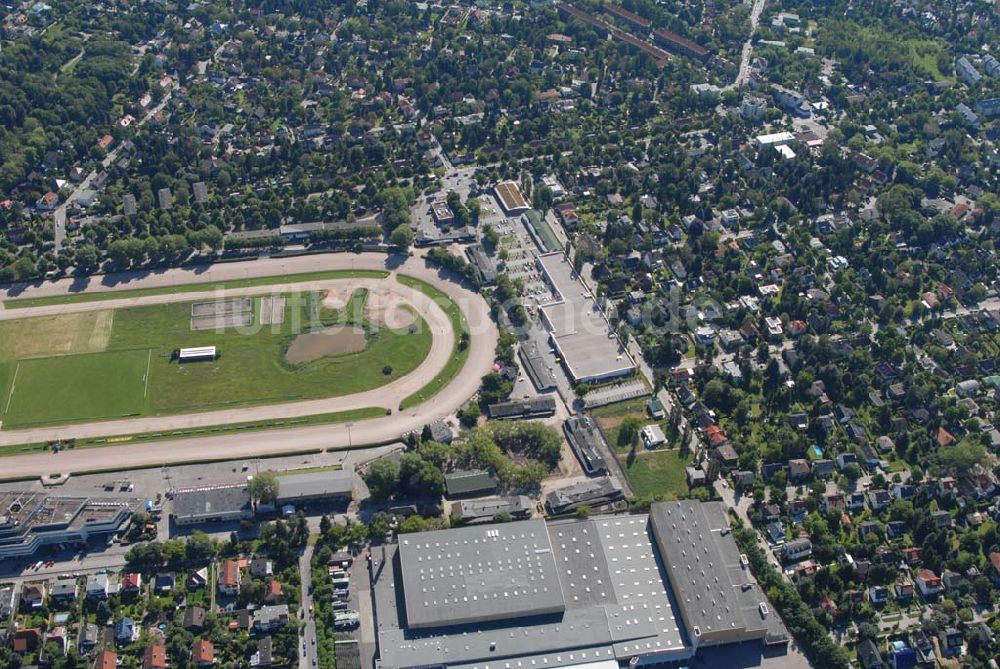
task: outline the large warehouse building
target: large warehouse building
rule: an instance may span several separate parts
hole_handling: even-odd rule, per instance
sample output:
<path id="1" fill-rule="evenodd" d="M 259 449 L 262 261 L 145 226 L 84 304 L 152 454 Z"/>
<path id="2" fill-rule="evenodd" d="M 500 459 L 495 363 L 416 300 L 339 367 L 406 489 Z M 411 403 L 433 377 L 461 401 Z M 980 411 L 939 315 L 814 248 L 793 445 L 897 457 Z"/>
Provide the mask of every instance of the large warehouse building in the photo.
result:
<path id="1" fill-rule="evenodd" d="M 636 366 L 629 354 L 623 347 L 588 289 L 580 280 L 564 253 L 556 252 L 538 256 L 536 261 L 554 292 L 553 300 L 539 307 L 543 322 L 568 374 L 575 383 L 596 382 L 630 374 Z"/>
<path id="2" fill-rule="evenodd" d="M 372 568 L 378 630 L 378 668 L 405 669 L 430 666 L 469 669 L 567 667 L 598 666 L 609 669 L 619 665 L 641 666 L 689 659 L 703 646 L 749 641 L 784 642 L 789 637 L 779 617 L 767 609 L 766 598 L 742 564 L 720 503 L 681 502 L 656 503 L 650 515 L 607 516 L 549 523 L 537 519 L 500 524 L 473 526 L 400 536 L 399 541 L 374 552 Z"/>

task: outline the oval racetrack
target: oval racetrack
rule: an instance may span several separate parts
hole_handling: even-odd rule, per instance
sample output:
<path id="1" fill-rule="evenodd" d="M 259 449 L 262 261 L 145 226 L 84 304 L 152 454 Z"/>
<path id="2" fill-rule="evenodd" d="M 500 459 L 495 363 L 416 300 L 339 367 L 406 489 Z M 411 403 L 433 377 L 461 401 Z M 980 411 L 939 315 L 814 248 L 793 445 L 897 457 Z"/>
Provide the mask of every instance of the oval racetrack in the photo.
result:
<path id="1" fill-rule="evenodd" d="M 99 284 L 100 277 L 85 292 L 103 292 L 227 281 L 335 270 L 389 270 L 393 273 L 386 279 L 337 279 L 296 282 L 293 276 L 284 284 L 226 290 L 226 296 L 268 294 L 275 290 L 286 291 L 358 286 L 391 291 L 417 308 L 433 333 L 431 349 L 416 371 L 374 390 L 338 397 L 177 415 L 94 422 L 0 432 L 0 445 L 38 443 L 52 440 L 163 432 L 241 422 L 281 419 L 371 407 L 392 409 L 391 415 L 344 424 L 334 424 L 136 443 L 85 449 L 11 456 L 0 459 L 0 469 L 4 478 L 41 475 L 55 471 L 70 472 L 155 465 L 203 459 L 231 459 L 318 448 L 338 448 L 391 441 L 455 411 L 478 390 L 481 377 L 491 370 L 498 334 L 482 296 L 442 277 L 419 256 L 411 256 L 399 265 L 388 265 L 384 253 L 317 255 L 218 265 L 199 271 L 176 269 L 153 275 L 145 274 L 111 287 Z M 463 368 L 449 384 L 429 400 L 401 412 L 397 410 L 403 399 L 417 392 L 443 369 L 453 352 L 456 336 L 444 311 L 426 295 L 395 280 L 398 273 L 426 281 L 448 295 L 463 311 L 470 329 L 469 356 Z M 0 318 L 22 318 L 67 312 L 130 307 L 205 298 L 206 292 L 176 293 L 23 308 L 0 311 Z M 33 286 L 5 298 L 37 298 L 81 292 L 71 279 Z"/>

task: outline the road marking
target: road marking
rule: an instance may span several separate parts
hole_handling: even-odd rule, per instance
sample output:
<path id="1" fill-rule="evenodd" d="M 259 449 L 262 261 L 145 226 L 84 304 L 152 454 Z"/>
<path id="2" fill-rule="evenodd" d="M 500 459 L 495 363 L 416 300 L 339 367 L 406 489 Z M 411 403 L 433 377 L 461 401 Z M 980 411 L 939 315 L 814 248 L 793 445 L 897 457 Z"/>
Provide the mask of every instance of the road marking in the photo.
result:
<path id="1" fill-rule="evenodd" d="M 148 382 L 149 374 L 151 359 L 151 349 L 148 350 L 146 374 L 144 376 L 144 398 L 146 398 L 148 389 Z"/>
<path id="2" fill-rule="evenodd" d="M 20 363 L 18 363 L 16 368 L 15 373 L 12 379 L 7 401 L 4 412 L 5 416 L 8 413 L 10 404 L 12 399 L 20 367 Z"/>

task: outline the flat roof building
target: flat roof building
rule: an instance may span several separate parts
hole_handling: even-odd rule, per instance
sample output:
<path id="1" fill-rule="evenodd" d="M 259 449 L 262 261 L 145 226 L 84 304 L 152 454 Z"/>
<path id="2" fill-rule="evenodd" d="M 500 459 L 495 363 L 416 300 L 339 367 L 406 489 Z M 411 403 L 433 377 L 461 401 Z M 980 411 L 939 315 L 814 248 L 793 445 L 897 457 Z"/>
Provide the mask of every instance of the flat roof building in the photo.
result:
<path id="1" fill-rule="evenodd" d="M 661 549 L 661 538 L 688 541 L 686 526 L 675 529 L 679 511 L 656 503 L 651 514 L 546 522 L 532 520 L 401 535 L 398 542 L 373 551 L 373 590 L 376 612 L 380 669 L 446 666 L 450 669 L 485 669 L 489 667 L 585 667 L 589 669 L 611 669 L 628 664 L 634 668 L 690 659 L 700 646 L 715 643 L 787 639 L 787 632 L 748 571 L 743 571 L 723 517 L 720 507 L 683 513 L 689 523 L 700 513 L 711 536 L 702 539 L 711 553 L 721 540 L 726 549 L 711 556 L 719 571 L 686 569 L 697 561 L 690 553 L 675 561 Z M 681 568 L 688 579 L 677 579 L 682 591 L 674 588 L 669 573 Z M 701 608 L 707 608 L 697 631 L 687 623 L 701 615 Z M 725 599 L 723 604 L 708 604 L 705 593 Z M 720 594 L 722 587 L 735 591 Z"/>
<path id="2" fill-rule="evenodd" d="M 351 500 L 353 495 L 354 471 L 350 467 L 345 469 L 314 472 L 299 474 L 292 473 L 280 476 L 279 480 L 278 493 L 276 501 L 278 505 L 300 502 L 324 500 Z"/>
<path id="3" fill-rule="evenodd" d="M 497 481 L 489 472 L 481 470 L 455 471 L 445 475 L 446 494 L 449 498 L 472 497 L 496 492 L 498 485 Z"/>
<path id="4" fill-rule="evenodd" d="M 583 506 L 603 506 L 622 499 L 624 495 L 621 485 L 614 477 L 605 476 L 576 483 L 553 490 L 546 496 L 546 505 L 550 512 L 556 515 L 574 511 Z"/>
<path id="5" fill-rule="evenodd" d="M 71 544 L 87 542 L 92 537 L 106 535 L 120 531 L 127 525 L 134 511 L 142 508 L 143 500 L 59 496 L 36 492 L 12 491 L 0 493 L 0 559 L 31 556 L 44 546 L 64 543 Z"/>
<path id="6" fill-rule="evenodd" d="M 583 284 L 563 252 L 539 255 L 536 260 L 553 291 L 553 300 L 541 305 L 539 310 L 551 341 L 570 377 L 576 383 L 600 381 L 630 374 L 635 368 L 635 363 L 620 342 L 587 286 Z"/>
<path id="7" fill-rule="evenodd" d="M 181 490 L 174 493 L 172 514 L 175 525 L 189 525 L 213 522 L 229 522 L 252 518 L 253 512 L 249 491 L 244 484 Z"/>
<path id="8" fill-rule="evenodd" d="M 545 417 L 553 415 L 556 409 L 556 403 L 554 398 L 550 396 L 542 396 L 530 399 L 496 403 L 487 406 L 487 414 L 490 419 L 520 419 Z"/>
<path id="9" fill-rule="evenodd" d="M 742 565 L 739 550 L 731 534 L 722 502 L 677 501 L 652 504 L 651 517 L 656 546 L 666 565 L 669 584 L 674 593 L 686 632 L 695 647 L 759 640 L 769 643 L 782 643 L 788 641 L 788 633 L 777 614 L 770 612 L 766 597 L 747 568 Z"/>
<path id="10" fill-rule="evenodd" d="M 532 501 L 527 497 L 522 495 L 514 497 L 494 497 L 460 501 L 453 505 L 451 515 L 454 522 L 468 524 L 491 521 L 499 514 L 507 514 L 516 519 L 522 519 L 530 516 L 532 509 Z"/>
<path id="11" fill-rule="evenodd" d="M 523 196 L 517 183 L 513 181 L 499 182 L 493 189 L 504 210 L 507 214 L 514 214 L 521 213 L 529 209 L 529 204 Z"/>
<path id="12" fill-rule="evenodd" d="M 458 528 L 402 536 L 399 541 L 400 573 L 405 594 L 406 621 L 410 629 L 429 628 L 523 618 L 564 612 L 566 608 L 550 541 L 544 520 L 529 520 L 516 523 L 494 525 L 487 528 Z"/>
<path id="13" fill-rule="evenodd" d="M 178 350 L 177 359 L 181 362 L 189 362 L 211 360 L 215 360 L 217 356 L 217 350 L 215 346 L 206 346 L 204 347 L 182 348 Z"/>

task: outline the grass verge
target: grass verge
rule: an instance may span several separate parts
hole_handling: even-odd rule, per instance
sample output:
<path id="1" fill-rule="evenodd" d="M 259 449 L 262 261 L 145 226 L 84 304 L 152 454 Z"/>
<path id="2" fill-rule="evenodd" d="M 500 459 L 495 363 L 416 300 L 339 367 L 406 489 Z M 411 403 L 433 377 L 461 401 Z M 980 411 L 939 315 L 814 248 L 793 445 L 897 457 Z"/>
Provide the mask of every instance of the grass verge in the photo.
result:
<path id="1" fill-rule="evenodd" d="M 401 409 L 405 410 L 425 401 L 437 393 L 455 378 L 466 362 L 469 354 L 469 346 L 461 346 L 462 334 L 469 334 L 468 323 L 463 313 L 456 303 L 442 291 L 423 281 L 407 276 L 398 275 L 397 280 L 404 285 L 420 291 L 436 302 L 444 311 L 451 322 L 453 331 L 456 335 L 452 355 L 442 371 L 415 393 L 405 398 L 401 403 Z"/>
<path id="2" fill-rule="evenodd" d="M 6 309 L 13 309 L 96 301 L 192 292 L 206 292 L 223 289 L 237 289 L 297 282 L 349 278 L 384 278 L 388 276 L 388 272 L 380 270 L 331 270 L 297 274 L 230 280 L 221 282 L 186 284 L 140 289 L 130 289 L 96 292 L 85 292 L 74 294 L 34 298 L 10 299 L 2 301 Z"/>

